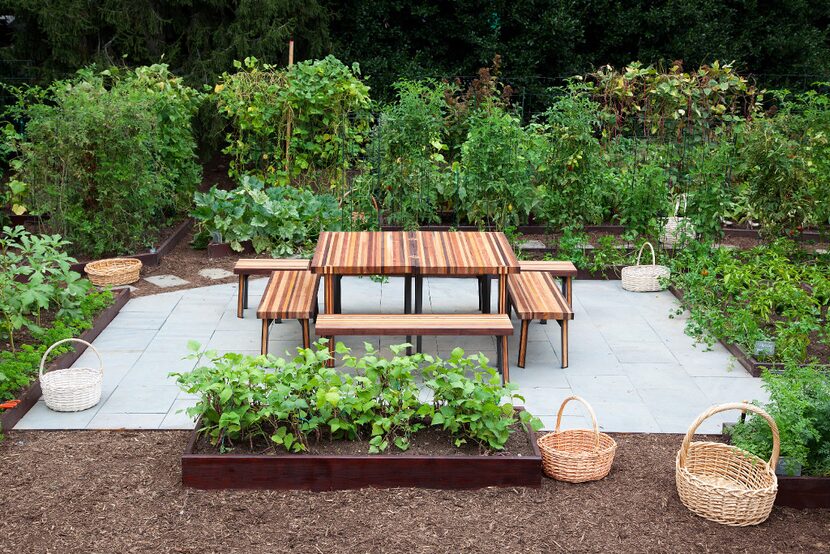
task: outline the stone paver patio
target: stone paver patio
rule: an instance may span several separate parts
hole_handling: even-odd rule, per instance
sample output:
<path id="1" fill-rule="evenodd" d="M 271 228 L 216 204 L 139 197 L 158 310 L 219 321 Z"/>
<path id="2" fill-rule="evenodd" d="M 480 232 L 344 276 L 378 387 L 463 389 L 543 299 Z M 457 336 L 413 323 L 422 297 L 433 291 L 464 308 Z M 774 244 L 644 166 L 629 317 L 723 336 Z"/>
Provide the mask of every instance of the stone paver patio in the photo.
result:
<path id="1" fill-rule="evenodd" d="M 515 319 L 516 331 L 510 342 L 511 380 L 519 386 L 528 409 L 552 429 L 560 402 L 571 393 L 581 395 L 593 405 L 604 431 L 684 433 L 697 415 L 714 403 L 766 398 L 759 379 L 753 378 L 718 344 L 709 352 L 684 334 L 685 316 L 668 318 L 677 302 L 670 293 L 630 293 L 622 290 L 619 281 L 575 281 L 574 286 L 575 319 L 570 326 L 570 368 L 560 369 L 559 327 L 554 321 L 546 325 L 531 323 L 526 368 L 516 368 L 519 322 Z M 181 411 L 195 400 L 179 390 L 167 373 L 191 370 L 197 362 L 180 358 L 187 353 L 187 340 L 194 339 L 214 350 L 259 354 L 260 324 L 254 310 L 268 280 L 252 278 L 250 306 L 243 320 L 236 317 L 236 284 L 227 284 L 133 298 L 94 343 L 106 360 L 102 400 L 95 408 L 77 413 L 54 413 L 41 401 L 17 424 L 16 429 L 189 429 L 194 423 Z M 402 312 L 403 280 L 394 278 L 383 284 L 364 278 L 343 279 L 343 312 Z M 429 279 L 425 281 L 424 311 L 440 312 L 473 312 L 477 305 L 475 280 Z M 495 341 L 489 337 L 424 337 L 424 351 L 446 356 L 457 345 L 471 353 L 481 351 L 495 361 Z M 272 327 L 270 352 L 280 355 L 287 350 L 293 353 L 301 341 L 300 326 L 292 320 Z M 389 354 L 388 345 L 403 342 L 403 338 L 348 337 L 344 342 L 360 353 L 365 339 Z M 587 427 L 588 421 L 577 404 L 568 405 L 563 420 L 566 427 Z M 721 422 L 737 419 L 735 412 L 708 419 L 701 428 L 701 432 L 719 432 Z M 76 365 L 94 365 L 93 353 L 86 352 Z"/>

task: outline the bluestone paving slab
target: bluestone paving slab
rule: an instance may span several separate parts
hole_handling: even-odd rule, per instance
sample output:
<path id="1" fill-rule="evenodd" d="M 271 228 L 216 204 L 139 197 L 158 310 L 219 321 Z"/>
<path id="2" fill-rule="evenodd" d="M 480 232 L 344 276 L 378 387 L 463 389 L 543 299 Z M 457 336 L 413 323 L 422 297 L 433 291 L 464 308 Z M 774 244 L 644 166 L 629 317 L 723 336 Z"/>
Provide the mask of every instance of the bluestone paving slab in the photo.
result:
<path id="1" fill-rule="evenodd" d="M 186 285 L 190 282 L 171 274 L 166 274 L 164 275 L 157 275 L 145 277 L 144 280 L 160 288 L 168 288 Z"/>
<path id="2" fill-rule="evenodd" d="M 153 413 L 166 414 L 177 397 L 179 390 L 174 384 L 166 385 L 142 385 L 138 384 L 134 386 L 119 386 L 101 408 L 102 413 L 119 413 L 148 414 Z"/>
<path id="3" fill-rule="evenodd" d="M 187 415 L 186 409 L 192 407 L 197 403 L 197 399 L 183 398 L 177 398 L 159 426 L 160 429 L 193 429 L 195 426 L 195 419 Z"/>
<path id="4" fill-rule="evenodd" d="M 22 430 L 61 429 L 85 429 L 100 408 L 100 403 L 90 409 L 78 412 L 55 412 L 51 410 L 46 406 L 45 402 L 41 400 L 35 404 L 23 418 L 16 424 L 15 429 Z"/>
<path id="5" fill-rule="evenodd" d="M 512 380 L 526 398 L 525 406 L 549 427 L 563 399 L 576 392 L 593 404 L 604 430 L 626 432 L 684 432 L 697 415 L 712 404 L 733 400 L 748 400 L 763 395 L 760 380 L 750 377 L 719 344 L 708 350 L 683 333 L 687 315 L 668 318 L 677 303 L 669 292 L 640 294 L 623 291 L 619 282 L 575 281 L 575 318 L 570 324 L 569 368 L 560 369 L 560 328 L 556 322 L 530 324 L 526 369 L 517 368 L 519 321 L 514 319 L 515 334 L 508 339 Z M 188 353 L 187 342 L 191 338 L 218 351 L 258 355 L 261 326 L 254 314 L 268 279 L 252 278 L 249 282 L 250 297 L 244 320 L 236 317 L 237 284 L 229 283 L 132 299 L 94 343 L 105 357 L 105 372 L 102 403 L 87 412 L 69 414 L 50 412 L 41 401 L 19 424 L 19 428 L 192 428 L 192 421 L 176 411 L 197 399 L 179 390 L 169 372 L 191 370 L 198 361 L 180 359 Z M 343 312 L 403 313 L 403 278 L 390 278 L 385 284 L 358 278 L 343 279 Z M 428 278 L 424 280 L 424 311 L 475 313 L 478 303 L 475 279 Z M 482 351 L 495 366 L 495 340 L 491 337 L 423 337 L 424 352 L 448 357 L 453 347 L 462 346 L 470 355 Z M 300 326 L 293 320 L 271 326 L 269 350 L 274 355 L 293 357 L 301 341 Z M 353 355 L 363 355 L 363 341 L 369 341 L 383 355 L 392 355 L 388 345 L 403 343 L 406 337 L 337 337 L 353 348 Z M 565 424 L 587 428 L 587 418 L 579 406 L 572 402 L 565 410 Z M 703 426 L 705 432 L 719 431 L 722 421 L 735 421 L 737 414 L 722 414 Z M 78 363 L 94 363 L 90 351 Z M 494 279 L 491 306 L 496 307 L 496 283 Z"/>
<path id="6" fill-rule="evenodd" d="M 108 429 L 159 429 L 166 415 L 167 414 L 147 413 L 111 413 L 99 412 L 90 422 L 86 428 L 92 430 L 97 429 L 101 430 Z"/>

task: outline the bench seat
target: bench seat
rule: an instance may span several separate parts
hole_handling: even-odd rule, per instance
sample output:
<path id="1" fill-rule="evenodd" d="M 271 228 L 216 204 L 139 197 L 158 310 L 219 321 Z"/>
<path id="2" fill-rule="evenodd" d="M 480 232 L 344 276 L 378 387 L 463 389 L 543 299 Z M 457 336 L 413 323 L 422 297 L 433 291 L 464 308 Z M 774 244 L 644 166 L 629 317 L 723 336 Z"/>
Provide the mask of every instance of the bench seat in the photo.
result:
<path id="1" fill-rule="evenodd" d="M 234 266 L 233 273 L 239 276 L 237 317 L 242 318 L 244 314 L 244 309 L 248 307 L 248 281 L 250 275 L 269 275 L 274 271 L 304 271 L 309 269 L 310 260 L 289 258 L 290 259 L 248 259 L 244 258 L 238 260 Z"/>
<path id="2" fill-rule="evenodd" d="M 518 366 L 524 368 L 526 355 L 529 322 L 536 319 L 544 320 L 556 320 L 562 328 L 561 336 L 562 346 L 562 368 L 568 367 L 568 321 L 574 318 L 574 313 L 571 305 L 561 291 L 554 276 L 550 273 L 542 271 L 525 271 L 510 275 L 508 279 L 508 292 L 513 310 L 521 321 L 520 344 Z"/>
<path id="3" fill-rule="evenodd" d="M 310 342 L 309 320 L 315 317 L 317 310 L 317 298 L 320 276 L 312 273 L 306 269 L 301 271 L 295 270 L 281 270 L 272 272 L 257 311 L 257 317 L 262 319 L 262 341 L 261 350 L 262 354 L 267 354 L 268 348 L 269 329 L 272 322 L 283 319 L 297 319 L 302 327 L 304 348 L 310 348 Z"/>
<path id="4" fill-rule="evenodd" d="M 513 334 L 514 329 L 507 314 L 320 314 L 316 321 L 316 335 L 329 338 L 330 351 L 334 349 L 334 336 L 358 336 L 363 335 L 394 336 L 497 336 L 498 366 L 505 382 L 509 382 L 509 367 L 507 361 L 507 337 Z"/>

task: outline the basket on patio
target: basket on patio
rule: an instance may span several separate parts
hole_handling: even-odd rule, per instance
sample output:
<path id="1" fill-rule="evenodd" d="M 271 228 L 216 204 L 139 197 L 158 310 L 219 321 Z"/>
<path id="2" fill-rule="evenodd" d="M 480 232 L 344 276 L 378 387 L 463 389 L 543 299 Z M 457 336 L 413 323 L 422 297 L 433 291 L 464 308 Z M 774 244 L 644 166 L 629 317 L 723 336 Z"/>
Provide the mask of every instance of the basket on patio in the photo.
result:
<path id="1" fill-rule="evenodd" d="M 103 361 L 99 352 L 89 343 L 81 339 L 73 338 L 68 338 L 55 343 L 46 350 L 41 359 L 39 375 L 43 398 L 47 406 L 54 411 L 65 412 L 73 412 L 85 410 L 95 405 L 100 401 L 103 376 Z M 48 355 L 55 347 L 68 342 L 78 342 L 84 344 L 97 355 L 99 362 L 99 369 L 80 367 L 61 369 L 45 372 L 45 366 Z"/>
<path id="2" fill-rule="evenodd" d="M 541 452 L 544 473 L 555 480 L 577 483 L 600 480 L 609 474 L 617 447 L 616 441 L 608 435 L 600 432 L 595 414 L 590 405 L 582 398 L 574 395 L 565 399 L 559 409 L 554 431 L 539 438 L 537 442 Z M 559 430 L 565 405 L 572 400 L 577 400 L 585 406 L 591 417 L 593 429 Z"/>
<path id="3" fill-rule="evenodd" d="M 759 524 L 768 518 L 777 493 L 777 478 L 775 472 L 779 451 L 779 434 L 775 421 L 763 410 L 749 403 L 732 403 L 712 407 L 697 418 L 688 431 L 676 456 L 676 485 L 679 496 L 684 505 L 699 516 L 725 525 L 742 526 Z M 763 417 L 772 428 L 773 448 L 769 462 L 734 446 L 716 442 L 690 442 L 700 424 L 710 416 L 728 410 L 749 410 Z"/>
<path id="4" fill-rule="evenodd" d="M 140 260 L 133 258 L 112 258 L 90 262 L 85 265 L 84 269 L 90 281 L 95 285 L 101 287 L 109 285 L 116 286 L 131 284 L 139 280 L 142 263 Z"/>
<path id="5" fill-rule="evenodd" d="M 645 242 L 641 247 L 637 255 L 636 265 L 624 267 L 621 272 L 622 287 L 626 290 L 636 292 L 654 292 L 664 290 L 667 285 L 660 280 L 667 279 L 670 275 L 670 271 L 668 267 L 656 264 L 656 255 L 653 247 L 650 242 Z M 643 249 L 647 246 L 650 248 L 652 256 L 652 264 L 648 265 L 640 265 Z"/>

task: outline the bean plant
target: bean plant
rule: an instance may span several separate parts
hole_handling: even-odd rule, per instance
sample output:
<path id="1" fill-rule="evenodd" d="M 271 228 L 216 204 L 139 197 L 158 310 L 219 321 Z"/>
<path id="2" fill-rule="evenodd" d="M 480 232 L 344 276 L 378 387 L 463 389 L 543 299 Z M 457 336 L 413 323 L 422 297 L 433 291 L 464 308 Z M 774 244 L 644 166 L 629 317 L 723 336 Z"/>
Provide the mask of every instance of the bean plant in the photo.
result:
<path id="1" fill-rule="evenodd" d="M 434 425 L 446 430 L 458 445 L 471 440 L 486 450 L 502 450 L 517 422 L 540 428 L 542 423 L 525 411 L 517 413 L 514 409 L 515 385 L 502 386 L 499 378 L 482 355 L 465 357 L 463 351 L 456 349 L 447 361 L 425 354 L 401 355 L 407 344 L 392 346 L 393 356 L 388 359 L 379 355 L 369 343 L 365 344 L 366 354 L 357 358 L 340 342 L 335 348 L 348 372 L 327 367 L 330 355 L 324 338 L 311 348 L 299 349 L 296 356 L 289 360 L 272 356 L 250 356 L 233 353 L 202 352 L 199 344 L 191 340 L 191 358 L 207 360 L 207 364 L 187 373 L 173 374 L 184 391 L 198 396 L 197 404 L 187 412 L 201 419 L 201 431 L 214 446 L 225 452 L 243 443 L 252 448 L 263 443 L 289 452 L 305 452 L 324 440 L 366 440 L 369 453 L 382 453 L 393 447 L 405 452 L 418 431 Z M 433 392 L 433 401 L 422 401 L 416 378 L 423 374 L 425 386 Z M 478 370 L 474 378 L 466 375 L 471 369 Z"/>

